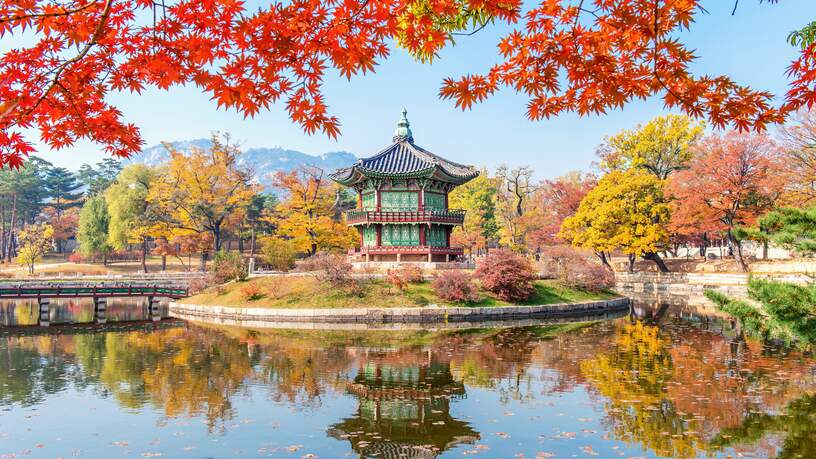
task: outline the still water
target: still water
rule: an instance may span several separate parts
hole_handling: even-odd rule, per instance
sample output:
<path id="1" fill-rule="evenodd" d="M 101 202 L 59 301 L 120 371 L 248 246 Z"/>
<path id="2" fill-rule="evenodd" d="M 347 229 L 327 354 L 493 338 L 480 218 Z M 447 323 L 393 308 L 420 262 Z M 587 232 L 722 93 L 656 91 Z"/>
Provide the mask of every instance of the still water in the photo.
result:
<path id="1" fill-rule="evenodd" d="M 586 324 L 439 332 L 320 332 L 203 327 L 179 322 L 123 327 L 114 323 L 112 331 L 64 330 L 35 335 L 0 334 L 0 457 L 91 458 L 140 457 L 424 458 L 473 456 L 479 458 L 801 457 L 816 458 L 816 360 L 795 350 L 768 347 L 742 337 L 728 321 L 679 307 L 656 308 L 638 307 L 644 321 L 629 317 Z"/>

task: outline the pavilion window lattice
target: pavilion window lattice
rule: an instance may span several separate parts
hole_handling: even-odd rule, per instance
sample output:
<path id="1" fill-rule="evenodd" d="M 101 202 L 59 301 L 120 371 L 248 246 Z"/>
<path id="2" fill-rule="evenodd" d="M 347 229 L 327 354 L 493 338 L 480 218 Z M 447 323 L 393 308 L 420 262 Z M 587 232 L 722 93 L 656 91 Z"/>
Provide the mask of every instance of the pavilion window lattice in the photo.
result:
<path id="1" fill-rule="evenodd" d="M 418 225 L 384 225 L 382 228 L 382 245 L 399 246 L 419 246 L 419 229 Z"/>
<path id="2" fill-rule="evenodd" d="M 418 194 L 415 192 L 401 192 L 385 191 L 381 193 L 381 199 L 380 208 L 388 210 L 418 210 Z"/>

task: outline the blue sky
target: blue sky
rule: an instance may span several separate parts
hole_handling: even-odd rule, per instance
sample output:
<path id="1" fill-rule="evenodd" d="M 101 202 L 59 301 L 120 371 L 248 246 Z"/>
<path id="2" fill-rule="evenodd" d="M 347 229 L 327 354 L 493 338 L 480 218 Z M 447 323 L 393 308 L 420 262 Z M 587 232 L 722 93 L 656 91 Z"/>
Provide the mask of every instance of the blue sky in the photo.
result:
<path id="1" fill-rule="evenodd" d="M 665 112 L 659 99 L 637 102 L 603 116 L 581 117 L 565 114 L 549 120 L 533 122 L 525 118 L 526 99 L 510 90 L 506 90 L 467 111 L 456 110 L 451 102 L 438 99 L 437 93 L 443 78 L 484 71 L 497 60 L 496 42 L 510 27 L 496 25 L 472 37 L 463 37 L 456 46 L 448 49 L 431 65 L 415 62 L 402 49 L 393 50 L 391 57 L 376 68 L 376 73 L 347 80 L 334 75 L 326 82 L 325 93 L 330 112 L 340 117 L 343 133 L 336 141 L 321 135 L 309 136 L 289 121 L 282 104 L 275 105 L 270 111 L 246 120 L 235 112 L 220 110 L 194 87 L 174 88 L 169 92 L 150 90 L 141 95 L 112 94 L 111 99 L 124 113 L 127 119 L 139 126 L 147 146 L 166 141 L 208 137 L 212 130 L 228 132 L 246 148 L 282 146 L 312 154 L 344 150 L 363 156 L 371 155 L 388 144 L 402 107 L 406 107 L 417 144 L 453 160 L 492 169 L 501 164 L 533 166 L 540 178 L 554 177 L 572 170 L 587 169 L 595 158 L 595 149 L 605 136 L 646 121 Z M 776 5 L 759 4 L 759 0 L 742 0 L 735 16 L 730 16 L 733 0 L 711 0 L 702 2 L 710 14 L 697 16 L 697 21 L 682 38 L 700 57 L 693 67 L 697 73 L 725 74 L 755 88 L 783 94 L 786 88 L 785 68 L 797 54 L 786 42 L 787 33 L 816 18 L 816 0 L 785 0 Z M 72 148 L 54 152 L 37 143 L 38 155 L 56 164 L 76 170 L 82 163 L 99 161 L 104 154 L 92 143 L 82 143 Z"/>

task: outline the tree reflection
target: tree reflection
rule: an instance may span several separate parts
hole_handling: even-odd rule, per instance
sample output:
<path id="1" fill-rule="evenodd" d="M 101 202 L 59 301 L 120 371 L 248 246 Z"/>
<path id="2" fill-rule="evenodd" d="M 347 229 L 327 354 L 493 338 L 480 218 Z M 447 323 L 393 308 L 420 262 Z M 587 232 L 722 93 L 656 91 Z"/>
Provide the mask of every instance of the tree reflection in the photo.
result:
<path id="1" fill-rule="evenodd" d="M 724 429 L 713 439 L 712 444 L 717 447 L 748 445 L 756 443 L 771 434 L 782 434 L 784 439 L 776 456 L 779 459 L 816 457 L 816 395 L 806 395 L 788 404 L 782 414 L 776 415 L 757 412 L 752 412 L 748 414 L 740 425 L 736 427 Z"/>

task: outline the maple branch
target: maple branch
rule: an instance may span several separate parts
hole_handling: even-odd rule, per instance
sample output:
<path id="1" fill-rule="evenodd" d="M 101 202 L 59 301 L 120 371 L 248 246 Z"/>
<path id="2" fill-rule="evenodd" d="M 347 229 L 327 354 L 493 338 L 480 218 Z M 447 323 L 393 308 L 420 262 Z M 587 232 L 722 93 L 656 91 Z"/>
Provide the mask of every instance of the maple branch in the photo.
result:
<path id="1" fill-rule="evenodd" d="M 58 84 L 60 76 L 68 67 L 84 58 L 97 43 L 104 31 L 104 27 L 110 15 L 113 0 L 106 0 L 100 21 L 90 40 L 77 55 L 61 64 L 56 70 L 52 71 L 54 75 L 42 94 L 31 109 L 26 112 L 24 116 L 27 116 L 34 112 L 50 93 Z"/>
<path id="2" fill-rule="evenodd" d="M 654 9 L 654 38 L 653 61 L 652 74 L 660 85 L 673 97 L 682 103 L 689 111 L 694 112 L 696 107 L 695 104 L 688 101 L 681 97 L 676 93 L 665 83 L 657 70 L 658 48 L 659 40 L 658 42 L 659 28 L 659 4 L 660 0 L 655 0 Z"/>
<path id="3" fill-rule="evenodd" d="M 22 20 L 38 18 L 56 17 L 67 16 L 84 10 L 96 4 L 97 4 L 96 0 L 92 2 L 68 11 L 64 7 L 62 12 L 45 13 L 31 14 L 27 14 L 3 18 L 0 18 L 0 24 L 10 22 L 14 22 Z"/>
<path id="4" fill-rule="evenodd" d="M 486 27 L 489 23 L 490 22 L 486 22 L 480 26 L 472 31 L 467 33 L 457 32 L 452 32 L 451 35 L 454 36 L 471 36 L 477 33 Z"/>

